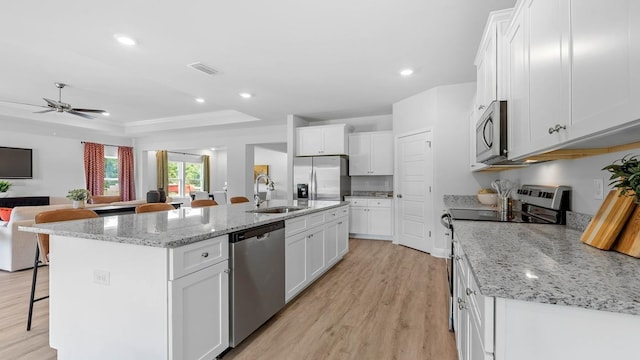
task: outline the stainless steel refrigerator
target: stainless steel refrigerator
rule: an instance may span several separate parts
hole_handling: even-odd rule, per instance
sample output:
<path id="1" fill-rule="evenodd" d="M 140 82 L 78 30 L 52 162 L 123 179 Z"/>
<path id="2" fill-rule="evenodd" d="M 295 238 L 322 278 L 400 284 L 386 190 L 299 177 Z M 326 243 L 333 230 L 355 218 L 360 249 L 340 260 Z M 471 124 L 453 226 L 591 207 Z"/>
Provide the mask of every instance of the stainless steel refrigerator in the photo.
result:
<path id="1" fill-rule="evenodd" d="M 340 201 L 344 200 L 344 196 L 350 195 L 350 179 L 348 175 L 348 159 L 344 156 L 318 156 L 314 157 L 296 157 L 294 160 L 294 199 L 322 200 L 331 200 Z"/>

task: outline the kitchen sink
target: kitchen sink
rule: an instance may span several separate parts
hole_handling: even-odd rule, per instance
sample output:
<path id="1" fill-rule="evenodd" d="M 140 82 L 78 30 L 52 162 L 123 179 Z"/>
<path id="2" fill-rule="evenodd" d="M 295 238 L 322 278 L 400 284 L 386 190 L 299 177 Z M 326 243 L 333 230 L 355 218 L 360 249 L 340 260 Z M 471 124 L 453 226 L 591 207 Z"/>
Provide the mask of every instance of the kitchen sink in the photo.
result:
<path id="1" fill-rule="evenodd" d="M 274 206 L 276 207 L 272 207 L 266 208 L 246 211 L 251 213 L 272 214 L 277 214 L 288 213 L 306 209 L 308 209 L 308 207 L 296 206 Z"/>

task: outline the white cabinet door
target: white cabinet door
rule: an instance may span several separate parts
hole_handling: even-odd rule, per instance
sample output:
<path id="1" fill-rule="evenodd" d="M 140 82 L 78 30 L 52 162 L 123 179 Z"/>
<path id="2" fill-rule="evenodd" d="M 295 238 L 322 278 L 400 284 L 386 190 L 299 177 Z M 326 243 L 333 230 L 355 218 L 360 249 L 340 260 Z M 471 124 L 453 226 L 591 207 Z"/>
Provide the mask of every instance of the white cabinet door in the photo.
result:
<path id="1" fill-rule="evenodd" d="M 371 134 L 371 175 L 393 175 L 394 169 L 394 143 L 393 134 L 390 132 L 386 133 L 377 133 Z"/>
<path id="2" fill-rule="evenodd" d="M 464 291 L 466 287 L 463 274 L 464 274 L 456 264 L 453 265 L 456 266 L 454 271 L 455 275 L 454 310 L 456 344 L 458 351 L 458 356 L 459 360 L 465 360 L 469 359 L 468 354 L 469 324 L 469 315 L 466 302 L 465 301 L 465 295 Z"/>
<path id="3" fill-rule="evenodd" d="M 368 218 L 369 228 L 367 233 L 373 235 L 392 236 L 392 223 L 391 208 L 385 208 L 371 207 L 367 209 L 368 211 Z"/>
<path id="4" fill-rule="evenodd" d="M 357 234 L 364 234 L 368 233 L 368 209 L 364 207 L 350 207 L 349 218 L 349 232 Z"/>
<path id="5" fill-rule="evenodd" d="M 170 301 L 169 337 L 171 358 L 176 360 L 205 359 L 213 359 L 229 346 L 228 288 L 228 261 L 224 261 L 183 277 L 169 282 L 171 296 Z"/>
<path id="6" fill-rule="evenodd" d="M 351 134 L 349 137 L 349 175 L 353 176 L 370 175 L 371 167 L 371 137 L 367 134 Z"/>
<path id="7" fill-rule="evenodd" d="M 529 101 L 531 141 L 533 149 L 542 149 L 566 140 L 567 136 L 566 127 L 570 126 L 571 116 L 570 62 L 568 45 L 569 41 L 569 14 L 567 0 L 530 0 L 524 10 L 529 22 Z M 558 126 L 566 128 L 550 133 L 549 129 Z"/>
<path id="8" fill-rule="evenodd" d="M 347 142 L 345 131 L 345 125 L 330 125 L 323 127 L 323 139 L 324 145 L 322 150 L 322 155 L 347 155 L 346 141 Z"/>
<path id="9" fill-rule="evenodd" d="M 325 258 L 327 264 L 332 264 L 337 261 L 339 253 L 338 252 L 338 245 L 339 231 L 338 220 L 334 220 L 326 224 L 324 229 L 325 243 Z"/>
<path id="10" fill-rule="evenodd" d="M 531 151 L 529 121 L 529 86 L 528 63 L 528 45 L 526 33 L 525 18 L 523 9 L 519 8 L 507 31 L 506 38 L 507 45 L 508 99 L 507 114 L 508 112 L 508 141 L 509 151 L 508 158 L 514 158 L 523 155 Z"/>
<path id="11" fill-rule="evenodd" d="M 325 249 L 324 228 L 321 226 L 309 232 L 306 238 L 307 245 L 306 248 L 307 267 L 306 269 L 308 282 L 312 280 L 321 274 L 325 268 L 326 263 L 325 260 Z"/>
<path id="12" fill-rule="evenodd" d="M 306 264 L 307 260 L 306 255 L 307 250 L 306 233 L 299 233 L 285 239 L 286 246 L 285 251 L 285 288 L 286 292 L 285 297 L 287 301 L 299 292 L 307 283 L 308 276 L 307 278 Z"/>
<path id="13" fill-rule="evenodd" d="M 570 131 L 570 138 L 576 138 L 622 124 L 640 118 L 640 53 L 640 7 L 637 0 L 571 0 L 572 74 L 571 80 L 572 90 L 572 125 Z"/>
<path id="14" fill-rule="evenodd" d="M 307 156 L 322 155 L 324 152 L 324 132 L 323 127 L 317 126 L 312 126 L 308 127 L 297 128 L 297 156 Z"/>
<path id="15" fill-rule="evenodd" d="M 344 255 L 348 252 L 349 246 L 348 248 L 349 240 L 349 220 L 346 216 L 339 219 L 337 223 L 338 227 L 337 228 L 337 239 L 338 253 L 340 257 Z"/>
<path id="16" fill-rule="evenodd" d="M 489 360 L 493 359 L 493 353 L 486 353 L 483 347 L 482 340 L 478 329 L 475 322 L 470 317 L 469 325 L 468 340 L 468 344 L 467 346 L 469 359 L 478 360 Z"/>

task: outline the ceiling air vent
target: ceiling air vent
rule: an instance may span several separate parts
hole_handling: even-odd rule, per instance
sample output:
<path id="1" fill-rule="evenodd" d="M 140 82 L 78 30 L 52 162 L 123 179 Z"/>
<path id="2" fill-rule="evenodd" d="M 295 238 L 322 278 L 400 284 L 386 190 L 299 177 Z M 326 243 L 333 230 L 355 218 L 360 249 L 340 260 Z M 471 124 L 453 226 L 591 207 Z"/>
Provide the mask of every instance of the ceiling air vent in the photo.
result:
<path id="1" fill-rule="evenodd" d="M 194 63 L 186 65 L 191 68 L 204 73 L 208 75 L 214 75 L 218 73 L 218 71 L 211 67 L 200 62 L 196 62 Z"/>

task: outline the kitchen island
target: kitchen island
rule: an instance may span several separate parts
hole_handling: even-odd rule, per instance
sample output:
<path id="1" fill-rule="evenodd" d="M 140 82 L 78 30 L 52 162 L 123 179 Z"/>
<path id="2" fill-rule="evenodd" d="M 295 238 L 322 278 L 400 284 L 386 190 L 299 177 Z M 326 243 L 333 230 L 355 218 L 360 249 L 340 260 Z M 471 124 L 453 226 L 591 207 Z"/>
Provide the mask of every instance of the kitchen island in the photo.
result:
<path id="1" fill-rule="evenodd" d="M 455 276 L 457 280 L 453 298 L 457 308 L 456 328 L 459 351 L 470 354 L 469 359 L 569 359 L 637 358 L 635 340 L 640 332 L 640 262 L 634 258 L 611 251 L 604 251 L 588 246 L 580 241 L 581 232 L 561 225 L 525 224 L 454 220 Z"/>
<path id="2" fill-rule="evenodd" d="M 303 273 L 307 263 L 315 264 L 314 277 L 305 277 L 305 285 L 296 289 L 296 294 L 336 263 L 347 252 L 346 227 L 344 239 L 336 232 L 341 219 L 348 223 L 348 203 L 334 201 L 311 201 L 304 203 L 280 201 L 262 203 L 261 208 L 279 206 L 302 206 L 306 209 L 280 214 L 266 214 L 251 212 L 257 208 L 250 203 L 199 208 L 188 208 L 152 213 L 113 216 L 94 219 L 35 225 L 20 230 L 50 234 L 50 345 L 58 350 L 58 359 L 212 359 L 227 348 L 229 329 L 228 303 L 229 253 L 228 237 L 230 233 L 285 220 L 285 229 L 305 234 L 304 230 L 318 234 L 313 239 L 321 239 L 319 254 L 309 252 L 310 246 L 303 246 L 301 256 L 308 256 L 312 261 L 296 259 L 299 253 L 286 254 L 287 278 L 298 278 L 294 272 L 301 269 L 287 265 L 301 263 Z M 328 257 L 324 249 L 335 249 L 336 257 Z M 302 237 L 303 245 L 308 238 Z"/>

